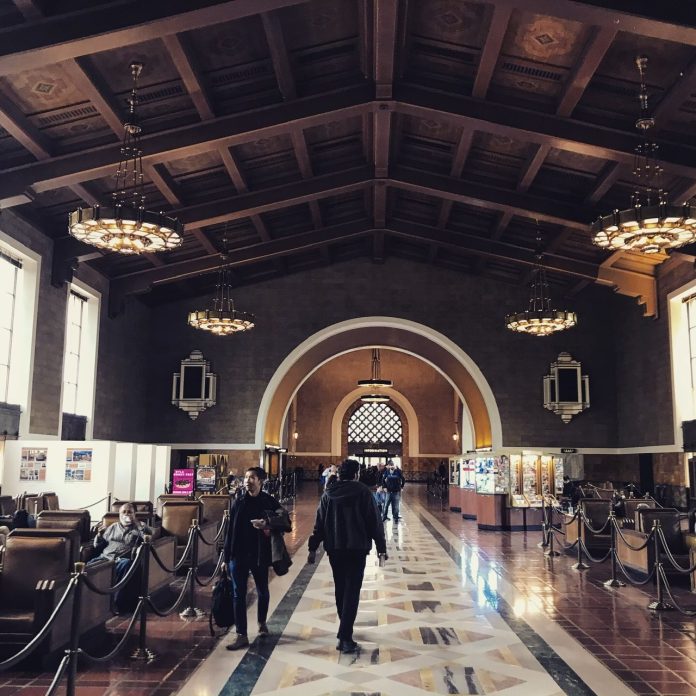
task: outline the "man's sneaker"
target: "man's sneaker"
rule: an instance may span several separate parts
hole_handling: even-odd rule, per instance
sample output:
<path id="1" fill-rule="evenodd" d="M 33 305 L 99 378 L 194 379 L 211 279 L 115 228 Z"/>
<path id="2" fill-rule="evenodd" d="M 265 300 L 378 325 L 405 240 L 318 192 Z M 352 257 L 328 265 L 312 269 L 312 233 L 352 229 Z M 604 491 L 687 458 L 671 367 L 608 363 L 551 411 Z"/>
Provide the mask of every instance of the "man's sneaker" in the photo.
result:
<path id="1" fill-rule="evenodd" d="M 268 636 L 269 634 L 269 630 L 266 623 L 265 622 L 263 623 L 259 623 L 258 628 L 258 635 L 261 636 Z"/>
<path id="2" fill-rule="evenodd" d="M 388 521 L 391 519 L 388 517 L 383 517 L 382 520 L 384 521 Z"/>
<path id="3" fill-rule="evenodd" d="M 249 641 L 247 635 L 241 634 L 237 634 L 235 639 L 233 642 L 226 646 L 226 649 L 232 651 L 241 649 L 249 646 Z"/>
<path id="4" fill-rule="evenodd" d="M 341 654 L 352 654 L 358 652 L 360 646 L 353 640 L 344 640 L 339 641 L 340 649 Z"/>

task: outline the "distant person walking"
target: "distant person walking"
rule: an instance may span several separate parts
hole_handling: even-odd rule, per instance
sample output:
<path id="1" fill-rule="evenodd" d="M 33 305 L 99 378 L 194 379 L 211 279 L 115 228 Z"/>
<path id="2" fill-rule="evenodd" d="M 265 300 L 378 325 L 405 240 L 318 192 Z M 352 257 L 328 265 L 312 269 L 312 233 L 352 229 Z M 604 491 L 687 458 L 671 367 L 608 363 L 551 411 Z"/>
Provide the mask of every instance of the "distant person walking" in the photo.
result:
<path id="1" fill-rule="evenodd" d="M 400 509 L 400 501 L 401 491 L 405 485 L 405 481 L 401 470 L 390 460 L 387 464 L 386 470 L 382 476 L 382 485 L 386 492 L 386 499 L 382 516 L 383 521 L 388 520 L 388 511 L 391 504 L 393 519 L 396 521 L 401 519 L 399 515 Z"/>
<path id="2" fill-rule="evenodd" d="M 359 646 L 353 639 L 353 629 L 358 607 L 366 560 L 374 539 L 380 559 L 387 559 L 384 531 L 372 493 L 368 487 L 355 480 L 359 470 L 359 462 L 347 458 L 339 467 L 338 481 L 324 491 L 317 510 L 314 528 L 308 542 L 308 563 L 314 563 L 317 548 L 321 542 L 328 555 L 334 579 L 336 605 L 339 621 L 337 649 L 344 653 L 355 653 Z"/>

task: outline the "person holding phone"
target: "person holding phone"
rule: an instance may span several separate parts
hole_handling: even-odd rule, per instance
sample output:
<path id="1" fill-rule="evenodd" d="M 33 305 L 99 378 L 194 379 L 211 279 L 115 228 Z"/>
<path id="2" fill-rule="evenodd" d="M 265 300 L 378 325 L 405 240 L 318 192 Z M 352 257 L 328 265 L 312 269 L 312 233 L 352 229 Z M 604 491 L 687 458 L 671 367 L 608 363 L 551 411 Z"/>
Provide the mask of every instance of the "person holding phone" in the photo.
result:
<path id="1" fill-rule="evenodd" d="M 260 467 L 250 467 L 245 473 L 242 486 L 243 494 L 233 501 L 230 509 L 229 524 L 224 547 L 224 557 L 233 586 L 235 613 L 236 636 L 232 643 L 225 647 L 229 650 L 237 650 L 248 646 L 246 597 L 249 573 L 253 577 L 257 593 L 257 605 L 258 637 L 265 637 L 269 632 L 266 622 L 270 598 L 268 579 L 268 569 L 272 562 L 271 539 L 271 528 L 269 524 L 269 515 L 287 514 L 277 500 L 262 490 L 263 482 L 266 478 L 266 472 Z"/>

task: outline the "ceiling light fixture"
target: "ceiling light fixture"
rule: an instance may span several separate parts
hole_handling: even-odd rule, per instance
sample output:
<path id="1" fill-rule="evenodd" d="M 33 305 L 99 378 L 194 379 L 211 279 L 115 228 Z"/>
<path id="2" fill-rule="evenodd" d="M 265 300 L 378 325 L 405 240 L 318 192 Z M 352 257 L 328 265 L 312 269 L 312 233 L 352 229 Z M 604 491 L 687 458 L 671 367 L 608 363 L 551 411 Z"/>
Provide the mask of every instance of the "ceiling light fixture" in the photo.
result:
<path id="1" fill-rule="evenodd" d="M 382 389 L 392 387 L 393 381 L 381 378 L 381 373 L 380 350 L 377 348 L 373 348 L 371 362 L 371 379 L 358 380 L 358 386 L 372 389 L 377 391 L 366 394 L 360 397 L 362 402 L 369 403 L 384 403 L 390 400 L 388 395 L 378 392 Z"/>
<path id="2" fill-rule="evenodd" d="M 218 280 L 216 286 L 215 296 L 213 300 L 213 309 L 195 310 L 188 314 L 188 323 L 191 327 L 211 332 L 216 335 L 225 336 L 249 330 L 255 326 L 255 318 L 253 314 L 236 310 L 232 297 L 231 270 L 227 264 L 229 259 L 227 235 L 227 229 L 223 238 L 224 252 L 220 255 L 222 262 L 218 272 Z"/>
<path id="3" fill-rule="evenodd" d="M 180 246 L 183 240 L 183 228 L 177 219 L 160 212 L 153 212 L 145 209 L 145 195 L 142 165 L 142 152 L 140 144 L 141 128 L 137 113 L 138 100 L 137 87 L 143 64 L 134 61 L 130 66 L 132 81 L 132 89 L 128 100 L 129 110 L 120 151 L 120 160 L 115 176 L 116 181 L 110 204 L 105 206 L 95 205 L 88 208 L 79 208 L 69 214 L 69 231 L 72 236 L 81 241 L 106 250 L 126 254 L 150 253 L 170 250 Z"/>
<path id="4" fill-rule="evenodd" d="M 508 329 L 516 332 L 529 334 L 537 336 L 546 336 L 572 327 L 577 324 L 577 316 L 575 312 L 552 309 L 549 286 L 545 268 L 542 261 L 541 235 L 537 220 L 536 253 L 536 259 L 534 271 L 534 276 L 531 286 L 529 305 L 527 311 L 506 315 L 505 324 Z"/>
<path id="5" fill-rule="evenodd" d="M 640 90 L 639 94 L 640 114 L 635 125 L 642 139 L 634 150 L 634 173 L 636 184 L 631 199 L 631 207 L 623 210 L 614 210 L 610 215 L 602 216 L 592 224 L 593 244 L 610 251 L 631 250 L 652 254 L 696 241 L 696 207 L 689 204 L 677 205 L 668 203 L 667 192 L 663 190 L 661 180 L 663 170 L 658 160 L 659 145 L 648 137 L 655 124 L 655 119 L 648 111 L 648 97 L 645 76 L 648 59 L 641 55 L 634 60 L 640 76 Z"/>

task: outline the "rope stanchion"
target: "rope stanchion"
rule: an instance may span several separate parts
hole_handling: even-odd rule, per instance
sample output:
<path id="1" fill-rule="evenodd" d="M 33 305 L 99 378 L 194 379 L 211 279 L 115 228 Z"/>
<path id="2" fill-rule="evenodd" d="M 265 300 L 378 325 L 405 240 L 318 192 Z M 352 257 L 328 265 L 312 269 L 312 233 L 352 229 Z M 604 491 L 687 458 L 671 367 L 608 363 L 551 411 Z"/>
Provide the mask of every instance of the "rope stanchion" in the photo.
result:
<path id="1" fill-rule="evenodd" d="M 545 498 L 542 497 L 542 541 L 537 544 L 537 547 L 542 548 L 547 548 L 549 545 L 549 518 L 548 507 L 546 504 Z"/>
<path id="2" fill-rule="evenodd" d="M 190 568 L 186 576 L 182 590 L 174 604 L 166 610 L 159 610 L 153 602 L 151 598 L 149 598 L 148 603 L 151 610 L 158 616 L 164 618 L 174 613 L 178 608 L 184 599 L 188 588 L 188 583 L 192 580 L 193 576 Z"/>
<path id="3" fill-rule="evenodd" d="M 548 549 L 544 552 L 544 556 L 549 558 L 553 558 L 561 555 L 560 552 L 556 551 L 554 547 L 554 540 L 555 536 L 554 535 L 553 528 L 552 528 L 548 535 Z"/>
<path id="4" fill-rule="evenodd" d="M 82 598 L 82 586 L 81 577 L 84 573 L 85 563 L 79 562 L 75 564 L 74 577 L 77 577 L 77 581 L 74 594 L 71 616 L 69 649 L 65 653 L 69 657 L 67 667 L 66 696 L 75 696 L 75 692 L 77 677 L 77 662 L 80 651 L 79 645 L 80 631 L 80 625 Z"/>
<path id="5" fill-rule="evenodd" d="M 213 581 L 219 574 L 221 570 L 223 565 L 224 551 L 221 551 L 218 557 L 217 563 L 213 573 L 209 579 L 205 581 L 201 581 L 197 572 L 194 578 L 195 582 L 201 587 L 206 587 L 210 585 Z"/>
<path id="6" fill-rule="evenodd" d="M 122 578 L 113 586 L 104 590 L 99 588 L 88 578 L 86 574 L 83 576 L 82 581 L 90 591 L 100 595 L 110 595 L 124 588 L 134 575 L 140 564 L 142 552 L 139 550 L 142 548 L 142 544 L 136 551 L 136 555 L 128 569 Z"/>
<path id="7" fill-rule="evenodd" d="M 589 550 L 582 539 L 579 540 L 582 547 L 583 554 L 591 563 L 598 564 L 602 564 L 610 557 L 611 547 L 602 557 L 598 558 L 592 556 Z"/>
<path id="8" fill-rule="evenodd" d="M 197 519 L 193 519 L 191 526 L 193 537 L 193 543 L 191 555 L 191 563 L 190 568 L 191 578 L 189 588 L 189 600 L 188 605 L 184 610 L 179 613 L 180 618 L 185 619 L 198 618 L 204 615 L 203 611 L 195 606 L 195 590 L 196 584 L 194 580 L 198 571 L 198 543 L 200 532 Z"/>
<path id="9" fill-rule="evenodd" d="M 177 572 L 181 568 L 182 568 L 188 559 L 189 553 L 192 547 L 194 532 L 192 528 L 189 528 L 187 543 L 181 557 L 177 563 L 175 563 L 174 567 L 170 568 L 165 565 L 159 557 L 157 550 L 153 547 L 151 547 L 151 552 L 152 556 L 161 569 L 168 573 L 173 574 Z"/>
<path id="10" fill-rule="evenodd" d="M 668 583 L 666 575 L 663 568 L 661 568 L 662 578 L 664 584 L 665 590 L 673 606 L 678 612 L 687 616 L 692 617 L 696 616 L 696 610 L 687 609 L 679 605 L 674 596 Z"/>
<path id="11" fill-rule="evenodd" d="M 655 573 L 655 569 L 654 564 L 647 576 L 641 580 L 637 580 L 631 577 L 630 573 L 629 573 L 617 554 L 616 560 L 619 568 L 624 576 L 628 581 L 630 585 L 635 586 L 644 586 L 653 581 Z"/>
<path id="12" fill-rule="evenodd" d="M 149 586 L 149 574 L 150 558 L 152 550 L 152 539 L 150 535 L 145 535 L 144 542 L 140 548 L 142 551 L 141 583 L 139 601 L 140 612 L 139 635 L 138 647 L 133 652 L 130 656 L 130 660 L 145 662 L 150 662 L 155 659 L 156 654 L 147 647 L 147 608 L 150 603 Z"/>
<path id="13" fill-rule="evenodd" d="M 88 662 L 95 663 L 103 663 L 110 662 L 121 650 L 124 646 L 143 608 L 144 603 L 141 599 L 137 604 L 127 628 L 124 634 L 114 648 L 107 654 L 103 656 L 94 656 L 81 649 L 81 656 L 85 658 Z"/>
<path id="14" fill-rule="evenodd" d="M 659 519 L 653 520 L 654 542 L 654 546 L 653 550 L 654 556 L 654 563 L 656 586 L 656 590 L 657 598 L 648 604 L 648 608 L 655 611 L 664 611 L 674 609 L 671 605 L 664 601 L 664 587 L 662 579 L 663 574 L 662 564 L 660 560 L 660 541 L 661 523 Z"/>
<path id="15" fill-rule="evenodd" d="M 44 696 L 52 696 L 56 693 L 66 669 L 68 667 L 70 660 L 70 654 L 65 654 L 61 661 L 49 687 Z"/>
<path id="16" fill-rule="evenodd" d="M 576 563 L 572 565 L 572 568 L 577 571 L 582 571 L 587 569 L 590 567 L 584 562 L 583 555 L 583 545 L 582 541 L 583 523 L 583 518 L 582 514 L 577 514 L 576 518 L 577 520 L 577 559 Z"/>
<path id="17" fill-rule="evenodd" d="M 608 588 L 624 587 L 625 583 L 619 580 L 617 576 L 617 533 L 616 531 L 618 523 L 616 519 L 614 511 L 610 509 L 609 515 L 609 519 L 611 523 L 611 545 L 610 549 L 611 567 L 611 578 L 603 582 L 603 585 Z"/>
<path id="18" fill-rule="evenodd" d="M 696 564 L 686 568 L 683 568 L 677 561 L 670 550 L 662 528 L 658 528 L 658 533 L 665 552 L 665 554 L 672 565 L 680 574 L 690 574 L 696 571 Z"/>
<path id="19" fill-rule="evenodd" d="M 0 673 L 15 666 L 27 657 L 33 653 L 40 643 L 42 643 L 54 623 L 59 613 L 63 608 L 78 583 L 77 577 L 73 576 L 68 584 L 64 593 L 53 610 L 50 616 L 44 625 L 28 644 L 23 647 L 18 653 L 0 663 Z"/>

